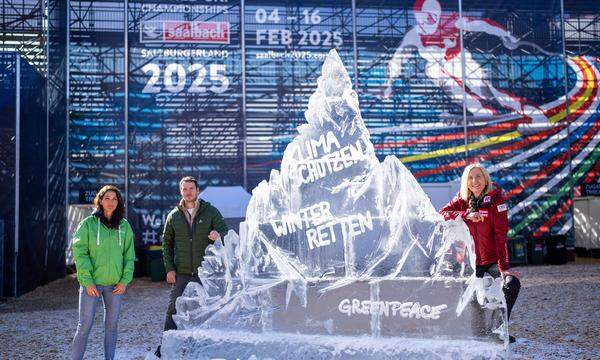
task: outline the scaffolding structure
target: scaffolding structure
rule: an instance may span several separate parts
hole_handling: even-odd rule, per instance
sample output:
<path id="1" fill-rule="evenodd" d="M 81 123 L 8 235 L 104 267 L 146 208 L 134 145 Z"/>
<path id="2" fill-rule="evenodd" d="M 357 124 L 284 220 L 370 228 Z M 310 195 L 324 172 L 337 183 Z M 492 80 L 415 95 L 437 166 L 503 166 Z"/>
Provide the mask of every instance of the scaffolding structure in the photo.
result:
<path id="1" fill-rule="evenodd" d="M 598 97 L 595 75 L 600 55 L 600 10 L 594 1 L 440 0 L 443 22 L 458 16 L 486 21 L 508 31 L 524 44 L 516 49 L 507 48 L 500 37 L 484 32 L 460 30 L 460 56 L 466 68 L 453 80 L 464 84 L 462 95 L 450 92 L 428 74 L 428 60 L 415 50 L 405 53 L 404 77 L 393 81 L 393 97 L 383 100 L 381 95 L 393 54 L 416 23 L 415 0 L 384 1 L 380 0 L 288 1 L 239 0 L 223 2 L 83 0 L 0 0 L 0 52 L 15 52 L 42 75 L 47 117 L 39 121 L 47 132 L 47 187 L 44 213 L 48 223 L 48 236 L 59 240 L 49 243 L 46 260 L 63 251 L 66 228 L 65 207 L 82 202 L 83 194 L 97 191 L 104 183 L 118 185 L 126 195 L 130 219 L 143 244 L 159 242 L 159 223 L 146 221 L 151 215 L 161 217 L 178 199 L 177 182 L 183 175 L 199 176 L 201 186 L 242 185 L 249 191 L 279 166 L 283 152 L 304 120 L 304 113 L 327 51 L 336 47 L 351 76 L 378 157 L 398 156 L 421 182 L 446 182 L 456 180 L 465 164 L 478 160 L 493 166 L 530 153 L 554 135 L 553 145 L 509 166 L 500 165 L 493 175 L 510 195 L 511 206 L 532 209 L 511 214 L 511 223 L 517 234 L 569 233 L 572 228 L 572 200 L 583 184 L 598 181 L 597 123 L 600 113 L 593 100 Z M 497 111 L 489 125 L 465 106 L 468 84 L 482 81 L 528 105 L 562 101 L 564 117 L 558 129 L 530 137 L 516 131 L 525 119 L 491 97 L 480 100 Z M 226 26 L 226 38 L 213 41 L 153 39 L 155 26 Z M 0 151 L 3 159 L 14 150 L 8 132 L 1 132 Z M 564 96 L 580 85 L 590 99 Z M 579 64 L 590 79 L 580 81 L 574 64 Z M 455 41 L 456 32 L 441 41 Z M 441 80 L 452 79 L 448 73 Z"/>

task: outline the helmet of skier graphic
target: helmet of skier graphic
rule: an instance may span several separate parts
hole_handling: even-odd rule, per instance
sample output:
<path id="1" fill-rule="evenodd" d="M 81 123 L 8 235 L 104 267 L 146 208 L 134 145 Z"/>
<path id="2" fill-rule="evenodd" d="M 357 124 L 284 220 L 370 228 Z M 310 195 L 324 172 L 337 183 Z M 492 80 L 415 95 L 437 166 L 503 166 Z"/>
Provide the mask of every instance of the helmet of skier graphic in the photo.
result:
<path id="1" fill-rule="evenodd" d="M 440 21 L 441 11 L 441 6 L 437 0 L 417 0 L 414 5 L 414 14 L 418 29 L 419 34 L 429 35 L 434 33 L 437 29 Z"/>

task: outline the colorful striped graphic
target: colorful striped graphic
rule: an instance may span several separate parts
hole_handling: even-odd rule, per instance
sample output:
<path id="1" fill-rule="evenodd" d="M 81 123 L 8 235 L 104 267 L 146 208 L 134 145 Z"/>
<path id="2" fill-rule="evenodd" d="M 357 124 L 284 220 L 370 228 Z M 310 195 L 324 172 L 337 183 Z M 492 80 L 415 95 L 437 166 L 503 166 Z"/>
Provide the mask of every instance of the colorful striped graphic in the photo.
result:
<path id="1" fill-rule="evenodd" d="M 539 107 L 548 119 L 546 125 L 532 124 L 530 119 L 523 117 L 504 122 L 485 125 L 469 126 L 467 133 L 468 144 L 450 146 L 435 150 L 401 157 L 401 161 L 415 169 L 414 174 L 418 179 L 435 177 L 456 179 L 456 171 L 469 163 L 477 161 L 486 163 L 494 179 L 505 189 L 511 208 L 511 236 L 519 234 L 540 236 L 549 232 L 566 231 L 570 230 L 569 211 L 571 205 L 570 190 L 585 182 L 592 182 L 598 177 L 600 150 L 599 144 L 600 140 L 600 99 L 598 95 L 598 82 L 600 71 L 598 59 L 580 56 L 569 58 L 567 63 L 576 77 L 575 85 L 568 93 L 568 110 L 565 96 Z M 440 133 L 406 140 L 378 143 L 374 145 L 376 149 L 409 148 L 419 144 L 443 144 L 447 142 L 464 142 L 464 131 L 454 127 Z M 539 168 L 527 165 L 531 163 L 539 163 Z M 468 158 L 456 159 L 468 152 Z M 515 174 L 521 178 L 515 180 Z"/>

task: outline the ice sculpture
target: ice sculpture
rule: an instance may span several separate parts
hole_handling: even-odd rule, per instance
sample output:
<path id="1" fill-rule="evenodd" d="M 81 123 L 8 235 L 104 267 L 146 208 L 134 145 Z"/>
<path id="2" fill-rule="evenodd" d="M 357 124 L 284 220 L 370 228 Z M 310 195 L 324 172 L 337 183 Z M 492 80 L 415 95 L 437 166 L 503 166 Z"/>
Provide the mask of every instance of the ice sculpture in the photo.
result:
<path id="1" fill-rule="evenodd" d="M 462 220 L 445 222 L 410 172 L 396 157 L 390 156 L 379 163 L 360 113 L 357 94 L 353 91 L 351 81 L 336 51 L 332 50 L 325 60 L 315 93 L 310 97 L 305 124 L 298 127 L 298 135 L 285 149 L 280 171 L 273 170 L 268 181 L 264 181 L 255 188 L 239 236 L 231 230 L 224 240 L 209 246 L 199 272 L 202 285 L 191 283 L 177 302 L 175 320 L 179 330 L 164 333 L 163 352 L 168 358 L 316 358 L 361 358 L 428 357 L 439 353 L 498 355 L 505 346 L 493 332 L 507 338 L 505 305 L 499 280 L 474 278 L 473 242 Z"/>

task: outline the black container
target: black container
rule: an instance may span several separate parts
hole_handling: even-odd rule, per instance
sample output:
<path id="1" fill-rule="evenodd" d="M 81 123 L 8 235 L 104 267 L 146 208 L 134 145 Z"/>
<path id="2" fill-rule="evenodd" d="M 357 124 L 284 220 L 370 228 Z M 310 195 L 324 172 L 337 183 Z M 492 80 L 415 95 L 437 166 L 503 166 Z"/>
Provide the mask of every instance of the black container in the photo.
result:
<path id="1" fill-rule="evenodd" d="M 576 252 L 575 247 L 571 245 L 566 247 L 568 262 L 574 262 L 576 259 Z"/>
<path id="2" fill-rule="evenodd" d="M 164 265 L 162 254 L 162 246 L 150 246 L 146 251 L 147 259 L 147 273 L 151 278 L 152 281 L 155 282 L 163 281 L 166 276 L 166 271 Z"/>
<path id="3" fill-rule="evenodd" d="M 591 255 L 590 250 L 582 247 L 575 247 L 575 253 L 577 257 L 590 257 Z"/>
<path id="4" fill-rule="evenodd" d="M 543 239 L 539 238 L 528 238 L 527 241 L 527 252 L 528 264 L 533 265 L 543 265 L 544 261 L 545 245 Z"/>
<path id="5" fill-rule="evenodd" d="M 559 265 L 564 264 L 568 262 L 567 250 L 566 245 L 567 237 L 564 235 L 553 235 L 545 238 L 546 251 L 546 255 L 544 258 L 545 262 L 549 264 Z"/>
<path id="6" fill-rule="evenodd" d="M 521 236 L 517 236 L 508 240 L 508 246 L 510 265 L 523 265 L 527 264 L 527 241 L 525 237 Z"/>

